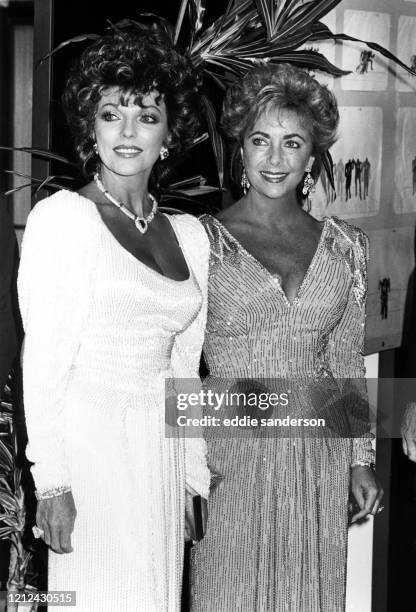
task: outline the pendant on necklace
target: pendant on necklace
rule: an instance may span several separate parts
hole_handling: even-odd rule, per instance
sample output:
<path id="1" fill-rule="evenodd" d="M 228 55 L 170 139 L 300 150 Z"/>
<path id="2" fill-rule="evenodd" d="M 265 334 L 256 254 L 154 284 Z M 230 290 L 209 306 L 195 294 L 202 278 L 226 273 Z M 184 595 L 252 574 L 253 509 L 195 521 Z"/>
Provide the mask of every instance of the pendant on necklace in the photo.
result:
<path id="1" fill-rule="evenodd" d="M 146 232 L 148 228 L 148 223 L 145 218 L 141 217 L 136 217 L 134 221 L 136 227 L 142 234 L 146 233 Z"/>

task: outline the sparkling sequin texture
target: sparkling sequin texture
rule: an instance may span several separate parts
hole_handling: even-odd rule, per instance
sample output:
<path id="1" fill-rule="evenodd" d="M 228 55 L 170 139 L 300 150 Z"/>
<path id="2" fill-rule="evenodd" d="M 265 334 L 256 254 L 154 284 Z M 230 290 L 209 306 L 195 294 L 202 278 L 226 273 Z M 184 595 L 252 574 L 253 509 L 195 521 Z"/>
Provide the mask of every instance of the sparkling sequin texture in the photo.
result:
<path id="1" fill-rule="evenodd" d="M 30 215 L 24 236 L 19 281 L 19 300 L 26 334 L 23 361 L 24 398 L 29 444 L 26 456 L 35 463 L 31 471 L 41 499 L 72 488 L 77 512 L 70 554 L 48 553 L 48 589 L 76 591 L 77 612 L 179 612 L 182 575 L 185 502 L 185 482 L 202 495 L 208 495 L 209 477 L 202 439 L 184 440 L 165 436 L 165 377 L 196 379 L 205 324 L 209 246 L 206 234 L 198 221 L 189 215 L 169 217 L 191 272 L 188 280 L 174 281 L 149 268 L 122 247 L 103 222 L 95 204 L 73 192 L 61 191 L 37 204 Z"/>
<path id="2" fill-rule="evenodd" d="M 350 467 L 355 461 L 374 461 L 367 419 L 368 406 L 362 353 L 365 317 L 367 238 L 361 231 L 334 217 L 326 219 L 316 252 L 295 299 L 290 303 L 283 291 L 278 277 L 267 270 L 239 244 L 220 222 L 205 215 L 202 219 L 211 242 L 210 275 L 207 332 L 203 350 L 211 376 L 250 379 L 285 377 L 296 379 L 289 390 L 291 413 L 319 407 L 321 402 L 311 391 L 311 381 L 328 380 L 344 393 L 336 419 L 348 418 L 355 438 L 314 439 L 308 436 L 262 437 L 254 431 L 248 435 L 224 439 L 213 429 L 206 432 L 209 462 L 224 477 L 209 499 L 209 521 L 206 537 L 194 550 L 192 562 L 192 612 L 340 612 L 344 610 L 347 539 L 347 507 Z"/>

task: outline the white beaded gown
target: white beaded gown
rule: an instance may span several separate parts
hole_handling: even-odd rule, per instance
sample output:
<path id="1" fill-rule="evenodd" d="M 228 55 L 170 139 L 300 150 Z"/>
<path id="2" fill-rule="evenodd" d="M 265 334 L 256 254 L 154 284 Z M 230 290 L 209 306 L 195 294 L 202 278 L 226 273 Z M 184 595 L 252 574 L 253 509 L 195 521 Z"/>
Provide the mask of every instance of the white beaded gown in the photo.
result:
<path id="1" fill-rule="evenodd" d="M 216 428 L 206 428 L 209 465 L 224 478 L 211 494 L 208 503 L 208 521 L 206 537 L 193 549 L 192 570 L 192 612 L 343 612 L 345 603 L 348 494 L 351 464 L 358 461 L 373 461 L 363 358 L 367 263 L 367 238 L 362 231 L 335 217 L 325 219 L 317 249 L 295 299 L 289 302 L 278 277 L 270 272 L 241 245 L 218 220 L 204 215 L 201 219 L 209 235 L 211 246 L 207 327 L 203 353 L 213 382 L 224 390 L 236 379 L 244 380 L 246 389 L 262 387 L 274 391 L 283 385 L 283 391 L 289 393 L 289 403 L 278 416 L 305 417 L 325 416 L 327 434 L 314 436 L 315 430 L 263 430 L 254 426 L 232 433 Z M 259 418 L 270 412 L 253 409 L 250 414 Z"/>
<path id="2" fill-rule="evenodd" d="M 206 291 L 208 264 L 208 240 L 200 223 L 187 214 L 169 218 L 191 271 L 188 280 L 174 281 L 150 269 L 125 250 L 106 227 L 94 203 L 74 192 L 62 191 L 38 203 L 30 215 L 24 237 L 19 282 L 19 298 L 26 335 L 23 355 L 24 397 L 29 443 L 27 455 L 34 464 L 32 471 L 38 492 L 69 486 L 72 490 L 77 511 L 71 554 L 49 554 L 49 589 L 76 591 L 77 612 L 175 612 L 179 611 L 183 559 L 185 483 L 207 498 L 209 479 L 203 440 L 166 437 L 164 409 L 165 377 L 197 377 L 206 313 Z"/>

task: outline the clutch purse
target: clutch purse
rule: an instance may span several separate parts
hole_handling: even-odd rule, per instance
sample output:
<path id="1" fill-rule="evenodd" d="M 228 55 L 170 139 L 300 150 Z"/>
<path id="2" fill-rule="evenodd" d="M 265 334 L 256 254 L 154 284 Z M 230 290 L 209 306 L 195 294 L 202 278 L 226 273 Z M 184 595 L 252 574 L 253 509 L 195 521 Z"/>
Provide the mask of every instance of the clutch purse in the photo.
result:
<path id="1" fill-rule="evenodd" d="M 185 507 L 185 527 L 186 535 L 185 540 L 190 541 L 197 542 L 203 539 L 206 530 L 207 508 L 207 500 L 199 495 L 191 495 L 187 492 L 186 496 Z"/>

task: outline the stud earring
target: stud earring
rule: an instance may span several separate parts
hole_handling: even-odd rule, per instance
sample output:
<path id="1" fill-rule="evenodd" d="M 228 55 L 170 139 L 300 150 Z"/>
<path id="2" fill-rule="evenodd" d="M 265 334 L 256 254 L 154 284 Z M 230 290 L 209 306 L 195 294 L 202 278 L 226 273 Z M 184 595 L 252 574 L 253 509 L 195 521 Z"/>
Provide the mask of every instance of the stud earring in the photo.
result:
<path id="1" fill-rule="evenodd" d="M 161 160 L 162 160 L 166 159 L 169 155 L 169 151 L 168 148 L 164 145 L 162 145 L 159 156 Z"/>
<path id="2" fill-rule="evenodd" d="M 310 172 L 310 170 L 307 170 L 307 173 L 305 177 L 303 186 L 302 191 L 303 195 L 307 196 L 310 192 L 311 193 L 315 192 L 315 182 Z"/>
<path id="3" fill-rule="evenodd" d="M 244 166 L 242 172 L 241 180 L 240 182 L 243 189 L 244 195 L 246 195 L 248 190 L 250 189 L 250 185 L 251 186 L 246 174 L 246 173 Z"/>

